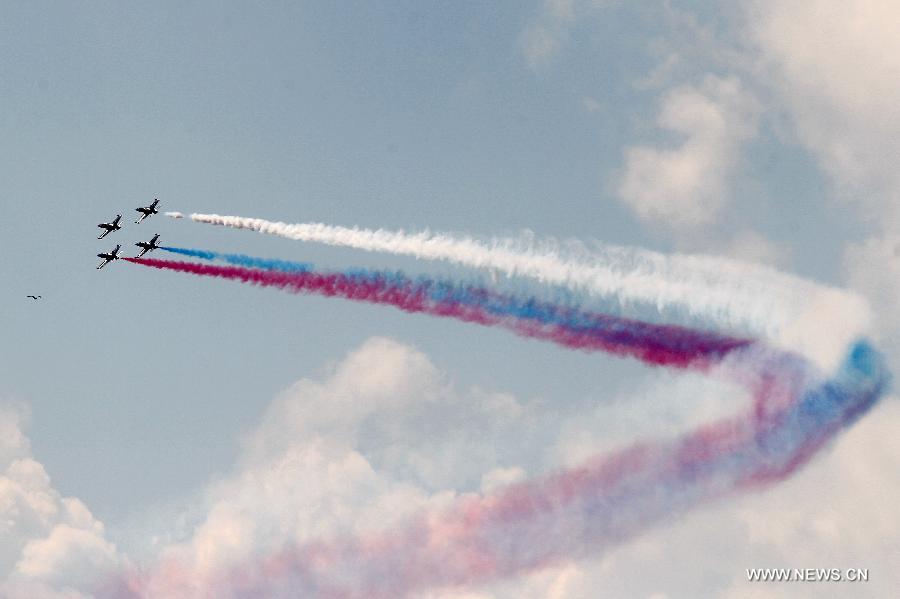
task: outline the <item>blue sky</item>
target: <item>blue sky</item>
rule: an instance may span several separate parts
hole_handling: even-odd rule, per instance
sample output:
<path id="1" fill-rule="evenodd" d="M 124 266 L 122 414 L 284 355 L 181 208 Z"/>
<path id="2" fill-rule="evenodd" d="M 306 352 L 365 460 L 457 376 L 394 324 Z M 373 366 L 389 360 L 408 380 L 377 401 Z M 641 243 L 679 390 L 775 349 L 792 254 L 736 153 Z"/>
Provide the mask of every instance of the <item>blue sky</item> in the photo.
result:
<path id="1" fill-rule="evenodd" d="M 164 243 L 341 266 L 422 269 L 411 260 L 322 247 L 156 217 L 134 226 L 134 208 L 159 197 L 163 209 L 257 216 L 275 220 L 502 235 L 534 234 L 759 261 L 825 284 L 854 289 L 873 304 L 875 338 L 900 365 L 896 300 L 900 299 L 900 182 L 895 171 L 900 136 L 899 47 L 885 24 L 898 16 L 890 1 L 788 8 L 763 0 L 733 4 L 548 1 L 519 3 L 357 2 L 270 3 L 257 6 L 200 2 L 130 6 L 109 2 L 66 6 L 6 3 L 0 21 L 0 238 L 3 242 L 0 362 L 0 423 L 9 456 L 38 462 L 51 480 L 45 492 L 79 499 L 103 529 L 103 555 L 117 562 L 155 557 L 166 544 L 197 542 L 248 463 L 249 447 L 266 444 L 266 419 L 303 379 L 335 390 L 334 376 L 349 362 L 377 370 L 380 337 L 398 361 L 401 396 L 422 392 L 488 406 L 506 397 L 548 427 L 536 436 L 555 448 L 546 455 L 529 454 L 514 425 L 499 423 L 487 437 L 514 456 L 483 463 L 534 474 L 567 462 L 573 438 L 597 449 L 634 439 L 642 432 L 674 432 L 723 410 L 703 382 L 678 383 L 630 362 L 570 352 L 497 332 L 366 305 L 288 295 L 117 264 L 96 272 L 95 253 L 161 234 Z M 876 448 L 869 439 L 900 418 L 894 396 L 836 446 L 783 489 L 718 507 L 605 557 L 490 588 L 465 589 L 474 596 L 588 597 L 595 582 L 634 596 L 741 595 L 744 569 L 802 551 L 804 567 L 879 566 L 900 522 L 878 510 L 900 496 L 893 474 L 900 463 L 900 445 Z M 477 489 L 480 472 L 440 461 L 456 445 L 421 448 L 444 478 L 421 484 L 428 493 Z M 657 549 L 674 539 L 703 553 L 709 579 L 690 580 Z M 781 509 L 834 490 L 832 509 L 815 517 L 813 542 L 791 532 L 808 525 Z M 760 536 L 748 553 L 713 555 L 768 517 L 784 524 L 782 538 Z M 16 549 L 52 534 L 54 520 L 9 525 Z M 30 571 L 48 597 L 71 583 L 62 567 Z M 22 582 L 21 554 L 0 554 L 0 581 Z M 95 225 L 122 213 L 125 229 L 97 242 Z M 882 530 L 841 511 L 862 505 L 883 515 Z M 650 581 L 627 589 L 620 573 L 636 572 L 643 558 Z M 870 547 L 862 563 L 846 563 L 842 547 Z M 677 409 L 660 398 L 667 385 L 681 385 Z M 834 491 L 849 470 L 863 489 Z M 489 411 L 471 416 L 492 423 Z"/>

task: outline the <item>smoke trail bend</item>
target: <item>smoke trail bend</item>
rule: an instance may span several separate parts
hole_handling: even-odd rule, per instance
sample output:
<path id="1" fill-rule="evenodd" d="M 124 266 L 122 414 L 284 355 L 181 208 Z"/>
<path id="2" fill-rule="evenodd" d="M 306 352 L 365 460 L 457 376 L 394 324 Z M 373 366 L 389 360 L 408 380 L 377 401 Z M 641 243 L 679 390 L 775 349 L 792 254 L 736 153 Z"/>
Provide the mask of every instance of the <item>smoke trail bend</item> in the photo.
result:
<path id="1" fill-rule="evenodd" d="M 644 250 L 607 246 L 591 251 L 572 243 L 562 245 L 552 241 L 536 242 L 532 239 L 495 238 L 484 241 L 470 237 L 425 231 L 420 233 L 340 227 L 317 223 L 288 224 L 256 218 L 194 213 L 189 218 L 195 222 L 256 231 L 297 240 L 450 262 L 470 267 L 490 269 L 512 276 L 525 276 L 546 283 L 566 286 L 617 302 L 621 305 L 642 304 L 658 310 L 663 316 L 679 318 L 685 315 L 715 322 L 719 328 L 744 331 L 766 338 L 788 349 L 801 350 L 830 366 L 835 365 L 849 342 L 865 332 L 869 325 L 869 314 L 864 302 L 856 296 L 840 290 L 823 286 L 764 267 L 710 256 L 664 255 Z M 835 327 L 826 339 L 817 323 L 831 314 L 840 315 L 841 328 Z M 810 330 L 819 333 L 814 344 L 808 344 Z"/>
<path id="2" fill-rule="evenodd" d="M 327 539 L 286 547 L 267 556 L 222 566 L 207 583 L 213 596 L 277 595 L 287 589 L 299 596 L 346 598 L 394 598 L 429 589 L 485 583 L 601 552 L 659 522 L 728 495 L 765 487 L 789 476 L 812 458 L 815 452 L 873 406 L 887 385 L 888 375 L 880 355 L 864 340 L 851 345 L 835 375 L 827 379 L 803 357 L 753 343 L 710 355 L 731 376 L 750 390 L 754 401 L 745 413 L 706 425 L 675 439 L 658 442 L 641 442 L 618 452 L 592 459 L 578 467 L 517 484 L 490 495 L 464 497 L 445 510 L 423 514 L 386 531 L 363 536 Z M 676 343 L 638 352 L 633 344 L 652 343 L 652 336 L 666 337 L 670 330 L 657 324 L 635 329 L 627 339 L 587 336 L 567 324 L 545 326 L 541 321 L 493 314 L 477 302 L 467 305 L 433 298 L 428 289 L 410 280 L 397 285 L 398 275 L 375 277 L 362 274 L 266 271 L 240 267 L 128 258 L 129 262 L 157 268 L 277 287 L 294 292 L 319 294 L 393 305 L 408 311 L 443 315 L 483 324 L 497 324 L 572 347 L 589 347 L 637 357 L 645 362 L 680 367 L 693 366 L 697 349 L 706 349 L 707 333 L 697 333 L 704 342 Z M 156 570 L 126 576 L 120 596 L 150 597 L 190 591 L 195 583 L 190 565 L 176 560 L 161 564 Z"/>
<path id="3" fill-rule="evenodd" d="M 776 391 L 791 398 L 781 410 L 765 412 L 771 397 L 760 390 L 753 408 L 740 417 L 717 422 L 668 443 L 642 443 L 563 472 L 514 485 L 493 495 L 464 498 L 445 511 L 423 514 L 390 531 L 359 537 L 348 537 L 288 547 L 258 561 L 244 562 L 218 572 L 212 589 L 216 592 L 274 595 L 286 588 L 300 596 L 354 599 L 400 597 L 427 589 L 486 583 L 602 552 L 655 524 L 706 503 L 739 492 L 763 488 L 789 476 L 810 459 L 815 451 L 867 411 L 883 392 L 887 379 L 880 356 L 864 341 L 852 346 L 838 374 L 827 382 L 808 377 L 803 364 L 777 355 L 748 357 L 781 369 L 783 387 Z M 189 588 L 190 578 L 180 579 L 177 567 L 168 571 L 165 580 L 132 580 L 136 588 Z"/>

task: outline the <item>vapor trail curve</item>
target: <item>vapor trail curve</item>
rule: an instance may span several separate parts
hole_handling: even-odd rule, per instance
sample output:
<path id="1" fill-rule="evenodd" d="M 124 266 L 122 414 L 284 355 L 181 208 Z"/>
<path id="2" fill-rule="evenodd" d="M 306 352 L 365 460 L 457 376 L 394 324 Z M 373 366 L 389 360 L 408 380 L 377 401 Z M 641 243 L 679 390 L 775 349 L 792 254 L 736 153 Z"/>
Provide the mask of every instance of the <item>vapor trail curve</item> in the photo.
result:
<path id="1" fill-rule="evenodd" d="M 423 514 L 387 532 L 311 542 L 276 552 L 261 559 L 243 562 L 217 572 L 215 586 L 236 593 L 276 593 L 286 585 L 301 596 L 353 599 L 402 597 L 417 591 L 463 585 L 483 584 L 599 553 L 664 520 L 672 518 L 698 506 L 735 493 L 762 488 L 789 477 L 821 447 L 870 408 L 884 390 L 887 378 L 877 352 L 863 341 L 851 347 L 837 376 L 825 381 L 808 378 L 802 362 L 785 364 L 783 356 L 771 355 L 782 370 L 783 408 L 767 412 L 767 404 L 775 398 L 759 389 L 752 409 L 736 418 L 716 422 L 669 442 L 645 442 L 589 461 L 576 468 L 517 484 L 492 495 L 463 498 L 447 510 Z M 174 568 L 161 583 L 168 588 L 190 585 Z M 136 580 L 136 586 L 148 588 L 158 581 Z"/>
<path id="2" fill-rule="evenodd" d="M 287 589 L 301 596 L 354 599 L 402 597 L 414 592 L 459 585 L 482 584 L 604 551 L 649 527 L 708 502 L 736 493 L 768 486 L 791 475 L 831 439 L 867 411 L 883 392 L 889 378 L 880 356 L 865 340 L 850 345 L 837 372 L 827 379 L 803 357 L 756 344 L 740 346 L 715 357 L 725 371 L 750 390 L 754 403 L 743 413 L 704 426 L 672 440 L 639 442 L 623 450 L 594 458 L 580 466 L 517 484 L 490 495 L 465 497 L 443 510 L 424 513 L 388 530 L 368 535 L 316 540 L 282 548 L 266 556 L 244 560 L 220 567 L 206 583 L 213 596 L 277 595 Z M 392 305 L 408 311 L 445 315 L 482 324 L 504 323 L 480 306 L 436 301 L 422 285 L 397 283 L 396 278 L 335 273 L 267 271 L 240 267 L 128 258 L 129 262 L 156 268 L 242 281 L 302 293 L 313 293 Z M 175 558 L 148 572 L 132 572 L 121 581 L 116 597 L 149 597 L 189 591 L 195 583 L 191 567 Z M 634 352 L 630 342 L 650 343 L 654 335 L 665 338 L 668 328 L 649 324 L 625 343 L 625 353 L 647 362 L 682 367 L 695 364 L 692 344 L 669 346 L 661 361 L 658 351 Z M 564 344 L 577 333 L 557 326 L 532 329 L 545 332 L 546 336 L 533 335 Z M 622 353 L 622 340 L 602 338 L 598 349 Z M 574 344 L 598 342 L 594 338 Z M 508 320 L 519 325 L 526 319 Z"/>

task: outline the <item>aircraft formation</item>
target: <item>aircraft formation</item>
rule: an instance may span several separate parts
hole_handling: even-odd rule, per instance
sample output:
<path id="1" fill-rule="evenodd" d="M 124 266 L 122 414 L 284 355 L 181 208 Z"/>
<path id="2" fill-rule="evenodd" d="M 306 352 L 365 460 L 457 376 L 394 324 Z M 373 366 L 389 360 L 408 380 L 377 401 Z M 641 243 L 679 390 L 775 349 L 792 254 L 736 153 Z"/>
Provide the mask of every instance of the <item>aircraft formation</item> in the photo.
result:
<path id="1" fill-rule="evenodd" d="M 121 223 L 122 216 L 120 213 L 116 218 L 109 222 L 101 223 L 97 225 L 103 232 L 97 239 L 102 239 L 111 233 L 120 230 L 123 226 Z M 149 217 L 158 214 L 159 199 L 155 199 L 150 205 L 138 207 L 134 210 L 142 215 L 134 223 L 139 224 Z M 103 261 L 96 269 L 101 269 L 109 263 L 123 257 L 118 254 L 121 250 L 121 244 L 117 244 L 115 248 L 109 251 L 97 254 Z M 136 257 L 140 257 L 147 253 L 159 248 L 159 234 L 155 234 L 149 241 L 142 241 L 134 244 L 142 250 Z"/>

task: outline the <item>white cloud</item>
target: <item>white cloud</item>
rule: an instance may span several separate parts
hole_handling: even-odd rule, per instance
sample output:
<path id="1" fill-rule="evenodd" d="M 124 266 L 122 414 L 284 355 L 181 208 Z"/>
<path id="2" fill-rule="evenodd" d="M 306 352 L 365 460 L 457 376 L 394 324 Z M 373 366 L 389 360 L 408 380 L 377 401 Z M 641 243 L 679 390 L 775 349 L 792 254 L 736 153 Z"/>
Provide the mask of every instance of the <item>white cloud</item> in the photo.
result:
<path id="1" fill-rule="evenodd" d="M 699 86 L 684 85 L 670 90 L 663 99 L 657 124 L 661 129 L 682 135 L 685 139 L 674 147 L 640 145 L 626 148 L 624 154 L 624 171 L 618 187 L 618 195 L 640 218 L 681 229 L 697 227 L 712 222 L 727 202 L 729 180 L 739 162 L 741 145 L 757 133 L 758 103 L 736 77 L 718 77 L 708 74 Z"/>
<path id="2" fill-rule="evenodd" d="M 545 470 L 642 439 L 671 436 L 706 422 L 738 413 L 748 400 L 740 389 L 697 376 L 677 376 L 661 372 L 612 401 L 603 397 L 590 414 L 573 403 L 525 404 L 508 395 L 474 390 L 460 395 L 426 356 L 410 347 L 377 337 L 351 353 L 321 381 L 302 380 L 280 395 L 245 439 L 245 452 L 234 473 L 211 486 L 206 497 L 206 514 L 189 538 L 162 553 L 170 567 L 147 584 L 146 596 L 171 597 L 186 582 L 194 593 L 230 597 L 234 591 L 221 579 L 221 568 L 271 555 L 284 545 L 384 530 L 416 513 L 445 507 L 465 493 L 492 490 L 534 474 L 524 468 Z M 653 529 L 600 557 L 562 564 L 485 586 L 427 591 L 422 598 L 589 598 L 600 589 L 613 596 L 739 596 L 760 591 L 745 583 L 746 567 L 868 567 L 882 579 L 868 588 L 879 591 L 896 582 L 884 553 L 900 532 L 900 520 L 889 511 L 900 496 L 900 482 L 883 477 L 900 466 L 900 443 L 891 432 L 900 422 L 900 403 L 893 397 L 793 480 L 759 494 L 728 499 L 697 510 L 671 524 Z"/>
<path id="3" fill-rule="evenodd" d="M 22 578 L 46 582 L 50 584 L 66 587 L 88 587 L 97 582 L 97 572 L 113 572 L 119 561 L 115 546 L 103 538 L 103 529 L 79 502 L 78 508 L 82 513 L 83 518 L 89 519 L 86 526 L 77 527 L 67 524 L 59 524 L 53 527 L 49 535 L 44 538 L 30 540 L 22 550 L 22 556 L 16 565 L 14 575 Z"/>
<path id="4" fill-rule="evenodd" d="M 533 430 L 529 408 L 508 395 L 473 389 L 464 394 L 457 393 L 425 355 L 411 347 L 383 338 L 373 338 L 346 356 L 321 382 L 304 378 L 279 395 L 265 413 L 260 424 L 243 438 L 243 453 L 234 472 L 211 486 L 205 496 L 206 514 L 188 539 L 164 549 L 161 568 L 147 579 L 146 596 L 168 596 L 189 582 L 195 592 L 227 597 L 232 590 L 220 585 L 222 568 L 269 555 L 284 546 L 298 545 L 336 535 L 380 531 L 426 508 L 437 509 L 464 493 L 509 483 L 526 476 L 524 470 L 504 456 L 506 450 L 513 455 L 528 439 L 527 430 Z M 178 564 L 179 578 L 164 575 L 167 564 Z M 526 431 L 521 440 L 514 439 L 520 426 Z"/>
<path id="5" fill-rule="evenodd" d="M 750 23 L 752 36 L 760 51 L 775 93 L 784 100 L 801 139 L 835 181 L 840 196 L 857 201 L 885 221 L 896 223 L 900 214 L 900 101 L 900 40 L 896 26 L 900 18 L 900 5 L 892 0 L 782 2 L 771 0 L 751 2 Z"/>
<path id="6" fill-rule="evenodd" d="M 423 353 L 388 339 L 374 338 L 352 352 L 320 381 L 302 379 L 277 397 L 256 427 L 244 438 L 244 453 L 233 473 L 210 487 L 206 499 L 206 514 L 189 538 L 163 551 L 163 564 L 178 564 L 176 580 L 165 566 L 146 584 L 145 595 L 168 597 L 189 580 L 194 592 L 227 597 L 234 591 L 221 583 L 221 569 L 271 554 L 281 547 L 339 535 L 387 530 L 421 510 L 439 510 L 468 492 L 487 492 L 642 437 L 673 435 L 699 422 L 730 414 L 743 405 L 744 395 L 732 387 L 697 377 L 679 377 L 662 373 L 650 383 L 634 387 L 638 396 L 630 406 L 624 396 L 587 417 L 565 402 L 524 403 L 509 395 L 474 389 L 459 394 Z M 572 596 L 586 575 L 580 565 L 570 563 L 481 587 L 426 591 L 424 598 L 467 597 L 563 598 Z M 571 438 L 585 444 L 579 451 L 566 441 Z"/>
<path id="7" fill-rule="evenodd" d="M 64 497 L 54 488 L 42 464 L 31 457 L 29 442 L 23 431 L 24 411 L 3 406 L 0 411 L 0 526 L 0 595 L 7 597 L 52 598 L 81 596 L 114 572 L 123 562 L 114 545 L 105 539 L 103 523 L 96 520 L 84 504 L 76 498 Z"/>
<path id="8" fill-rule="evenodd" d="M 302 379 L 275 398 L 258 425 L 243 438 L 243 452 L 233 471 L 208 487 L 200 520 L 186 538 L 163 549 L 143 588 L 145 597 L 240 596 L 222 570 L 275 555 L 279 549 L 339 535 L 382 531 L 422 510 L 440 510 L 468 492 L 489 491 L 634 440 L 673 435 L 707 421 L 737 413 L 747 400 L 739 389 L 696 376 L 677 376 L 661 372 L 612 398 L 598 397 L 590 414 L 577 402 L 523 402 L 509 395 L 474 389 L 459 393 L 426 356 L 412 347 L 377 337 L 353 351 L 320 380 Z M 900 442 L 892 432 L 900 423 L 900 402 L 894 397 L 838 441 L 834 449 L 793 480 L 760 494 L 734 498 L 695 511 L 672 524 L 654 529 L 600 557 L 565 563 L 484 586 L 428 591 L 423 598 L 588 598 L 598 594 L 655 596 L 743 595 L 756 590 L 744 582 L 744 568 L 757 566 L 816 567 L 869 567 L 879 580 L 868 588 L 878 591 L 897 581 L 892 570 L 886 570 L 893 540 L 900 537 L 900 519 L 890 510 L 900 495 L 899 482 L 883 475 L 900 467 Z M 18 547 L 4 562 L 7 579 L 0 591 L 11 597 L 81 598 L 97 572 L 107 572 L 126 563 L 104 536 L 103 527 L 79 500 L 59 497 L 41 466 L 28 456 L 13 459 L 0 483 L 0 515 L 16 514 Z M 10 484 L 21 490 L 14 508 L 7 499 Z"/>
<path id="9" fill-rule="evenodd" d="M 485 473 L 482 477 L 480 488 L 482 493 L 488 493 L 496 490 L 500 488 L 526 479 L 526 472 L 520 467 L 513 467 L 509 468 L 497 468 Z"/>

